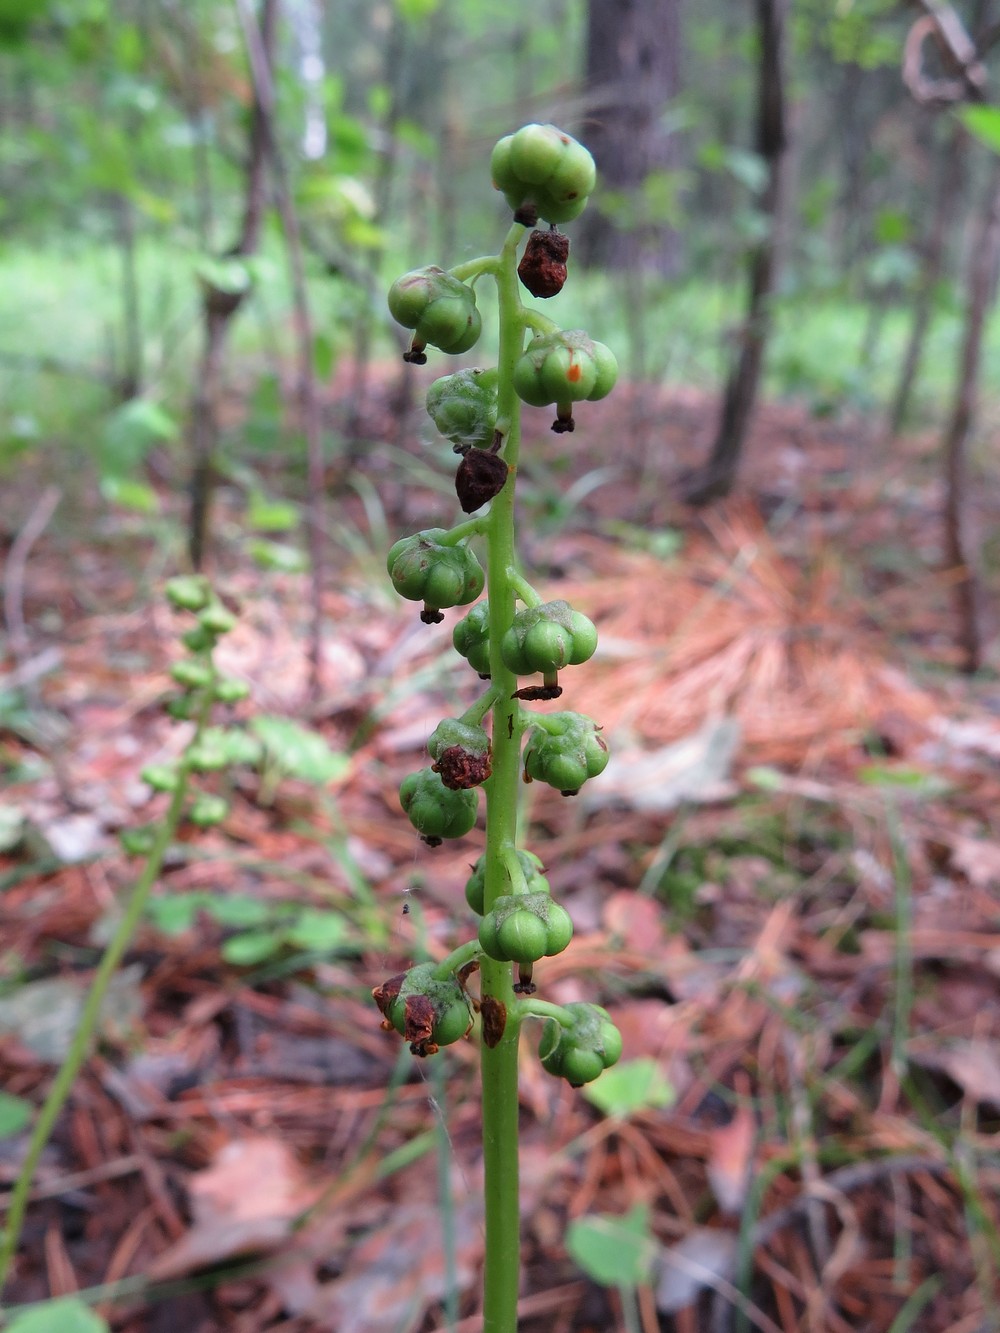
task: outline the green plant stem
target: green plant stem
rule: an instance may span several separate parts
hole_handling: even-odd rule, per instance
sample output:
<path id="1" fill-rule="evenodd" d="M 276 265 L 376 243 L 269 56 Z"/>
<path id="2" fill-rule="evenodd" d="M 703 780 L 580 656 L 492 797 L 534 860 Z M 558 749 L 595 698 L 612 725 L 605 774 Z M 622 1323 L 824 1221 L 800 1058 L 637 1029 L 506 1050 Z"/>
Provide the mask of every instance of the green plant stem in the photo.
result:
<path id="1" fill-rule="evenodd" d="M 572 1030 L 574 1026 L 574 1021 L 572 1016 L 567 1010 L 555 1004 L 532 997 L 533 998 L 516 1001 L 517 1010 L 520 1015 L 554 1019 L 563 1027 Z"/>
<path id="2" fill-rule="evenodd" d="M 447 1059 L 442 1059 L 434 1063 L 432 1082 L 437 1112 L 435 1126 L 437 1173 L 445 1273 L 445 1289 L 442 1300 L 443 1312 L 447 1326 L 451 1331 L 456 1327 L 459 1315 L 457 1264 L 457 1242 L 455 1210 L 451 1176 L 452 1166 L 452 1149 L 447 1127 Z"/>
<path id="3" fill-rule="evenodd" d="M 481 947 L 478 940 L 468 941 L 451 952 L 439 963 L 435 965 L 432 975 L 437 980 L 444 980 L 467 963 L 471 961 L 481 953 Z"/>
<path id="4" fill-rule="evenodd" d="M 478 725 L 495 704 L 498 698 L 498 691 L 492 686 L 472 705 L 462 714 L 459 720 L 470 725 Z"/>
<path id="5" fill-rule="evenodd" d="M 541 605 L 543 598 L 525 578 L 515 568 L 508 568 L 507 573 L 507 578 L 517 597 L 529 608 Z"/>
<path id="6" fill-rule="evenodd" d="M 519 859 L 514 848 L 505 848 L 503 852 L 505 870 L 509 879 L 509 889 L 511 894 L 525 894 L 529 892 L 528 885 Z"/>
<path id="7" fill-rule="evenodd" d="M 487 530 L 489 521 L 488 516 L 477 516 L 450 529 L 435 538 L 439 545 L 446 546 L 452 546 L 469 537 L 478 535 Z"/>
<path id="8" fill-rule="evenodd" d="M 487 792 L 487 831 L 485 873 L 485 912 L 507 889 L 506 852 L 516 850 L 521 728 L 520 709 L 512 697 L 518 683 L 500 656 L 499 645 L 515 614 L 515 591 L 508 572 L 515 567 L 514 495 L 520 440 L 520 405 L 514 389 L 514 369 L 523 348 L 525 322 L 518 291 L 517 248 L 525 229 L 515 223 L 508 232 L 496 270 L 499 304 L 498 418 L 506 423 L 503 455 L 510 468 L 509 480 L 492 502 L 487 530 L 489 621 L 492 681 L 498 696 L 493 711 L 493 769 Z M 519 1024 L 515 1008 L 512 965 L 483 957 L 481 961 L 482 996 L 500 1004 L 509 1017 L 498 1045 L 482 1049 L 482 1103 L 486 1240 L 483 1333 L 516 1333 L 520 1243 L 518 1153 L 518 1050 Z"/>
<path id="9" fill-rule="evenodd" d="M 502 257 L 491 255 L 466 261 L 448 270 L 450 275 L 463 282 L 468 282 L 488 273 L 498 274 Z"/>
<path id="10" fill-rule="evenodd" d="M 66 1056 L 55 1077 L 35 1123 L 25 1158 L 12 1191 L 0 1253 L 0 1293 L 5 1285 L 12 1260 L 20 1240 L 31 1188 L 39 1161 L 80 1070 L 88 1055 L 107 991 L 145 909 L 152 889 L 161 871 L 164 857 L 180 823 L 191 770 L 189 756 L 201 738 L 213 700 L 212 691 L 206 691 L 206 698 L 197 718 L 195 733 L 178 765 L 178 781 L 145 866 L 131 893 L 120 922 L 102 956 L 83 1006 L 78 1026 Z"/>
<path id="11" fill-rule="evenodd" d="M 560 326 L 541 312 L 529 309 L 524 312 L 524 326 L 544 335 L 560 332 Z"/>

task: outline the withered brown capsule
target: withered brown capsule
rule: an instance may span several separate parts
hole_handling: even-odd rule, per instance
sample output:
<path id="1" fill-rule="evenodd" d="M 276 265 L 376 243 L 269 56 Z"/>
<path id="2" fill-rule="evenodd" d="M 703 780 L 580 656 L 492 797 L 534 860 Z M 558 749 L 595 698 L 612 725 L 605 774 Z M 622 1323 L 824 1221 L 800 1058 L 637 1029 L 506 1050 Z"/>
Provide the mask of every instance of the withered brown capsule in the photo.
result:
<path id="1" fill-rule="evenodd" d="M 464 455 L 456 473 L 455 486 L 461 507 L 465 513 L 472 513 L 498 494 L 506 483 L 509 471 L 507 463 L 497 454 L 489 450 L 470 448 Z"/>
<path id="2" fill-rule="evenodd" d="M 539 298 L 549 298 L 559 294 L 568 276 L 566 263 L 569 252 L 569 238 L 555 230 L 542 231 L 538 230 L 531 233 L 518 268 L 518 274 L 522 283 L 531 294 Z"/>

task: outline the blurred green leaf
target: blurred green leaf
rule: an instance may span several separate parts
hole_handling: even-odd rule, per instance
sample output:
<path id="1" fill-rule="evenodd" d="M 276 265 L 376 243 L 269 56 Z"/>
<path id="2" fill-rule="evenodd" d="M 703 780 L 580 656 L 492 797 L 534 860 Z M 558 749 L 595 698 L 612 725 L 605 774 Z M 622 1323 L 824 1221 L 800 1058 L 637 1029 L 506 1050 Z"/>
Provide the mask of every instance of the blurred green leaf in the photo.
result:
<path id="1" fill-rule="evenodd" d="M 314 336 L 313 345 L 313 366 L 315 374 L 320 381 L 328 381 L 332 374 L 334 365 L 335 351 L 333 340 L 325 332 L 319 332 Z"/>
<path id="2" fill-rule="evenodd" d="M 250 725 L 267 750 L 269 759 L 287 774 L 316 785 L 322 785 L 343 778 L 350 769 L 350 759 L 344 754 L 333 751 L 323 737 L 289 719 L 270 715 L 261 715 L 252 719 Z"/>
<path id="3" fill-rule="evenodd" d="M 249 550 L 251 557 L 261 568 L 283 573 L 301 573 L 309 568 L 308 556 L 300 549 L 286 544 L 263 541 L 250 542 Z"/>
<path id="4" fill-rule="evenodd" d="M 968 131 L 982 143 L 996 153 L 1000 153 L 1000 107 L 990 106 L 966 106 L 955 113 Z"/>
<path id="5" fill-rule="evenodd" d="M 156 929 L 169 936 L 180 935 L 191 928 L 203 901 L 202 895 L 198 893 L 181 894 L 171 893 L 150 900 L 146 910 L 147 915 Z"/>
<path id="6" fill-rule="evenodd" d="M 583 1088 L 583 1095 L 608 1116 L 623 1118 L 638 1111 L 672 1105 L 676 1097 L 674 1089 L 663 1073 L 657 1061 L 648 1056 L 616 1065 L 605 1071 L 599 1079 Z"/>
<path id="7" fill-rule="evenodd" d="M 270 532 L 287 532 L 295 529 L 299 522 L 299 512 L 295 505 L 287 501 L 272 499 L 257 490 L 251 493 L 247 516 L 248 526 L 259 531 Z"/>
<path id="8" fill-rule="evenodd" d="M 440 0 L 394 0 L 395 8 L 402 18 L 409 22 L 418 22 L 428 17 L 437 10 Z"/>
<path id="9" fill-rule="evenodd" d="M 293 924 L 286 929 L 285 934 L 289 943 L 300 949 L 321 951 L 332 950 L 343 944 L 348 934 L 348 922 L 342 914 L 328 910 L 307 908 L 303 910 Z"/>
<path id="10" fill-rule="evenodd" d="M 81 1301 L 75 1298 L 65 1298 L 43 1303 L 14 1316 L 10 1322 L 5 1324 L 6 1333 L 109 1333 L 109 1325 Z"/>
<path id="11" fill-rule="evenodd" d="M 650 1283 L 658 1246 L 649 1229 L 649 1209 L 640 1203 L 622 1217 L 601 1214 L 572 1219 L 566 1234 L 566 1247 L 572 1259 L 592 1280 L 609 1287 L 635 1287 Z"/>
<path id="12" fill-rule="evenodd" d="M 266 931 L 256 931 L 243 933 L 232 937 L 223 944 L 221 954 L 224 960 L 235 965 L 244 966 L 252 966 L 271 958 L 281 949 L 284 937 L 282 932 Z"/>
<path id="13" fill-rule="evenodd" d="M 207 914 L 220 925 L 235 928 L 241 928 L 261 925 L 269 920 L 273 914 L 273 905 L 263 900 L 240 894 L 211 893 L 203 895 L 202 905 Z"/>
<path id="14" fill-rule="evenodd" d="M 0 1091 L 0 1139 L 12 1137 L 26 1128 L 31 1121 L 34 1113 L 33 1105 L 28 1100 Z"/>
<path id="15" fill-rule="evenodd" d="M 173 440 L 178 434 L 177 424 L 173 417 L 156 403 L 144 398 L 136 398 L 125 403 L 109 416 L 105 424 L 102 441 L 101 458 L 102 473 L 105 477 L 126 476 L 136 471 L 149 451 L 155 444 Z"/>
<path id="16" fill-rule="evenodd" d="M 218 258 L 205 256 L 199 259 L 195 268 L 196 276 L 207 285 L 227 294 L 238 295 L 247 292 L 252 285 L 252 276 L 248 265 L 244 260 L 237 258 Z"/>
<path id="17" fill-rule="evenodd" d="M 912 233 L 912 225 L 909 215 L 899 208 L 884 207 L 877 212 L 874 222 L 874 237 L 879 244 L 899 245 L 909 240 Z"/>
<path id="18" fill-rule="evenodd" d="M 160 502 L 156 492 L 149 484 L 133 479 L 116 475 L 102 477 L 100 489 L 105 500 L 112 504 L 141 513 L 151 514 L 159 512 Z"/>

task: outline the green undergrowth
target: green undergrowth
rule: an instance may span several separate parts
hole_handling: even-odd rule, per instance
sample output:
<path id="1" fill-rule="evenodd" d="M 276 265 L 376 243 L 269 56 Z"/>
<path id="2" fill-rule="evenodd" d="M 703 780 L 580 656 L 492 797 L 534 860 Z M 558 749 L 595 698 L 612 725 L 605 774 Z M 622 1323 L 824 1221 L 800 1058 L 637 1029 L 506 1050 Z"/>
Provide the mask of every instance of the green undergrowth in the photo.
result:
<path id="1" fill-rule="evenodd" d="M 63 247 L 8 245 L 0 251 L 0 367 L 6 391 L 0 409 L 0 469 L 40 449 L 73 447 L 74 455 L 98 459 L 107 418 L 116 408 L 122 361 L 121 257 L 113 247 L 83 238 Z M 819 416 L 878 409 L 890 396 L 910 325 L 905 304 L 888 308 L 871 351 L 864 351 L 871 306 L 834 289 L 814 290 L 801 283 L 776 299 L 766 378 L 768 395 L 801 401 Z M 685 386 L 716 392 L 726 369 L 730 336 L 740 323 L 743 296 L 741 284 L 650 277 L 642 282 L 643 348 L 633 348 L 634 306 L 611 275 L 577 270 L 565 296 L 566 320 L 585 326 L 598 317 L 623 353 L 623 371 L 666 387 Z M 137 253 L 147 398 L 179 423 L 187 413 L 190 379 L 201 341 L 196 253 L 152 238 L 141 239 Z M 275 371 L 293 355 L 289 300 L 282 258 L 272 242 L 254 266 L 255 296 L 231 330 L 239 392 L 247 397 L 247 436 L 235 441 L 234 458 L 270 453 L 289 444 Z M 315 361 L 325 383 L 341 361 L 350 358 L 356 320 L 367 299 L 358 288 L 323 275 L 316 261 L 311 290 L 319 330 Z M 961 335 L 961 313 L 954 302 L 943 305 L 931 330 L 914 405 L 915 423 L 939 420 L 947 404 Z M 984 388 L 989 399 L 1000 398 L 1000 317 L 993 317 L 984 362 Z M 395 350 L 379 315 L 375 351 L 380 360 Z M 495 355 L 487 319 L 485 336 L 472 361 Z M 392 271 L 397 261 L 388 256 L 383 269 Z"/>

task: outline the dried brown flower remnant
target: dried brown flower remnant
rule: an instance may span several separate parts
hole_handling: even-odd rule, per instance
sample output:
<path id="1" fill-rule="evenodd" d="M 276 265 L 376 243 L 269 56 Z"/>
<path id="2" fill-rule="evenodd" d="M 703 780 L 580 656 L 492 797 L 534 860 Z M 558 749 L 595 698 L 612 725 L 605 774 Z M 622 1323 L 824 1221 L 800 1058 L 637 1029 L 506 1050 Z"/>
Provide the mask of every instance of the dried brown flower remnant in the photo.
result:
<path id="1" fill-rule="evenodd" d="M 472 513 L 497 495 L 503 489 L 509 474 L 508 464 L 492 450 L 470 448 L 464 455 L 456 473 L 455 486 L 462 510 L 466 513 Z"/>
<path id="2" fill-rule="evenodd" d="M 481 1006 L 482 1029 L 483 1041 L 488 1048 L 493 1049 L 501 1042 L 506 1024 L 506 1006 L 500 1001 L 487 995 L 482 1001 Z"/>
<path id="3" fill-rule="evenodd" d="M 444 786 L 454 790 L 470 789 L 481 784 L 489 778 L 492 772 L 491 755 L 489 751 L 478 753 L 473 752 L 460 745 L 453 745 L 442 751 L 432 766 L 433 771 L 438 773 Z"/>
<path id="4" fill-rule="evenodd" d="M 538 231 L 531 234 L 518 267 L 519 279 L 532 296 L 545 299 L 557 295 L 562 289 L 567 277 L 567 261 L 569 253 L 569 238 L 556 230 Z"/>
<path id="5" fill-rule="evenodd" d="M 383 1028 L 388 1031 L 393 1028 L 389 1016 L 392 1005 L 398 996 L 406 973 L 400 973 L 390 978 L 379 986 L 372 989 L 372 996 L 384 1019 Z"/>

